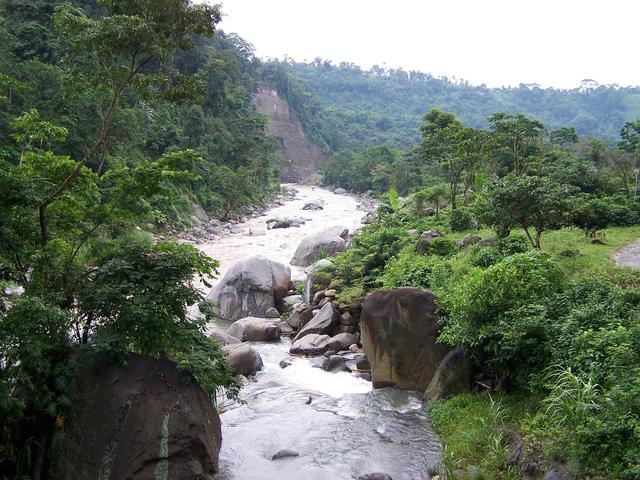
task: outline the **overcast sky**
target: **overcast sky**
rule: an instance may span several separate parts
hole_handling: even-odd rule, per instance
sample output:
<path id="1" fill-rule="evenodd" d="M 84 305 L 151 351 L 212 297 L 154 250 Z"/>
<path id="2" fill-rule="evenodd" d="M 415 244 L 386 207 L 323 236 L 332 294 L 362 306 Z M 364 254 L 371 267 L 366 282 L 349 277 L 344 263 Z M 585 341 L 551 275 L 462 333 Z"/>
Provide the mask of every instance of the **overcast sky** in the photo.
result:
<path id="1" fill-rule="evenodd" d="M 530 83 L 566 88 L 577 87 L 582 79 L 594 79 L 603 84 L 640 85 L 640 64 L 638 57 L 640 26 L 640 0 L 386 0 L 221 0 L 224 17 L 220 27 L 226 32 L 235 32 L 254 45 L 258 56 L 281 58 L 285 55 L 299 61 L 321 57 L 335 62 L 348 61 L 367 68 L 375 64 L 423 71 L 438 76 L 467 80 L 474 84 L 497 86 Z"/>

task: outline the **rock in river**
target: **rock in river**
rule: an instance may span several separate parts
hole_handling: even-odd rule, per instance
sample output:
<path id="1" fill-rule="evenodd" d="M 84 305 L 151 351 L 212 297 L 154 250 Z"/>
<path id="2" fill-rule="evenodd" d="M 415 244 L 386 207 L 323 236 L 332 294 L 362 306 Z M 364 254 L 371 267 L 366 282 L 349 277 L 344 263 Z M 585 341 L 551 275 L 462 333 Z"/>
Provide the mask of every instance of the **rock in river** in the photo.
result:
<path id="1" fill-rule="evenodd" d="M 319 259 L 332 256 L 346 249 L 346 239 L 348 235 L 348 230 L 346 227 L 336 226 L 308 236 L 303 239 L 296 250 L 290 264 L 297 266 L 308 266 Z"/>
<path id="2" fill-rule="evenodd" d="M 337 309 L 330 303 L 326 303 L 299 332 L 296 337 L 296 341 L 310 334 L 329 334 L 334 326 L 338 325 L 340 320 L 340 315 Z"/>
<path id="3" fill-rule="evenodd" d="M 231 325 L 227 331 L 228 334 L 240 339 L 242 341 L 278 341 L 281 336 L 281 330 L 278 324 L 281 319 L 267 318 L 247 317 L 236 321 Z"/>
<path id="4" fill-rule="evenodd" d="M 156 359 L 130 354 L 126 365 L 112 365 L 104 361 L 85 366 L 83 374 L 77 376 L 78 384 L 73 406 L 68 410 L 63 433 L 56 445 L 57 453 L 48 478 L 55 480 L 72 479 L 120 479 L 143 480 L 159 478 L 181 479 L 210 478 L 218 471 L 218 457 L 221 444 L 221 423 L 212 402 L 192 377 L 178 369 L 175 363 L 167 359 Z"/>
<path id="5" fill-rule="evenodd" d="M 278 305 L 288 293 L 291 276 L 289 267 L 261 256 L 253 256 L 236 262 L 227 272 L 219 283 L 213 288 L 208 297 L 217 306 L 220 317 L 224 319 L 235 320 L 246 317 L 264 317 L 268 309 Z"/>
<path id="6" fill-rule="evenodd" d="M 394 386 L 401 389 L 416 390 L 424 392 L 428 386 L 439 364 L 447 353 L 447 347 L 436 342 L 438 331 L 435 297 L 432 293 L 410 287 L 404 287 L 388 291 L 375 291 L 368 295 L 364 303 L 361 318 L 362 343 L 371 367 L 374 387 Z"/>
<path id="7" fill-rule="evenodd" d="M 228 345 L 222 348 L 228 353 L 227 361 L 234 370 L 234 375 L 242 375 L 246 376 L 253 375 L 263 368 L 263 362 L 259 353 L 248 344 L 244 343 Z"/>

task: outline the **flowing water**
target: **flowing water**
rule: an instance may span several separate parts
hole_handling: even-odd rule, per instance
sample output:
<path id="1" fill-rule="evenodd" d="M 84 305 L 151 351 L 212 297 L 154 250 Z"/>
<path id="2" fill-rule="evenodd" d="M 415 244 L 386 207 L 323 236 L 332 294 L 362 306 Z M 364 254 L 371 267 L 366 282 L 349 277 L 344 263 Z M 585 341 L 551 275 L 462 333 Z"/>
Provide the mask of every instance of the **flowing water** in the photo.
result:
<path id="1" fill-rule="evenodd" d="M 438 463 L 440 452 L 439 441 L 429 429 L 424 406 L 418 394 L 389 388 L 373 390 L 370 382 L 349 373 L 330 373 L 314 367 L 319 359 L 288 356 L 290 341 L 283 338 L 280 343 L 253 343 L 254 348 L 262 355 L 264 367 L 241 392 L 242 404 L 221 402 L 223 443 L 220 455 L 220 480 L 329 480 L 356 479 L 361 474 L 379 471 L 388 473 L 395 480 L 416 480 L 428 477 L 426 473 Z M 358 209 L 354 198 L 307 186 L 294 186 L 300 191 L 295 199 L 239 226 L 238 233 L 198 247 L 221 261 L 221 275 L 234 261 L 247 256 L 258 254 L 287 264 L 299 242 L 306 235 L 334 225 L 345 225 L 352 231 L 358 227 L 365 212 Z M 265 222 L 269 217 L 297 217 L 309 219 L 301 228 L 267 230 Z M 272 461 L 271 457 L 281 449 L 295 450 L 300 456 Z M 310 201 L 324 201 L 324 211 L 303 211 L 301 206 Z M 278 363 L 286 357 L 292 364 L 283 370 Z M 294 275 L 303 269 L 291 268 Z"/>

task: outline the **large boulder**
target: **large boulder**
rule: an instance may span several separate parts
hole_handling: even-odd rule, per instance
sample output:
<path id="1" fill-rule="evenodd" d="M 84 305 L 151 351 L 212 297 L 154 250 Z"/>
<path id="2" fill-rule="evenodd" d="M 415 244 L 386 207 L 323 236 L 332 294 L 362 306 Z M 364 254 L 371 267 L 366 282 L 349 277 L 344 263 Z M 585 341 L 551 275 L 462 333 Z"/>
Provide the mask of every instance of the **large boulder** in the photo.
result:
<path id="1" fill-rule="evenodd" d="M 246 376 L 253 375 L 263 368 L 263 362 L 259 353 L 248 344 L 244 343 L 238 344 L 231 344 L 224 347 L 222 349 L 228 353 L 227 361 L 234 370 L 234 375 L 241 375 Z"/>
<path id="2" fill-rule="evenodd" d="M 297 266 L 308 266 L 322 258 L 332 256 L 346 249 L 346 241 L 348 234 L 348 230 L 346 227 L 336 226 L 308 236 L 303 239 L 296 250 L 290 264 Z"/>
<path id="3" fill-rule="evenodd" d="M 167 359 L 155 359 L 131 354 L 126 365 L 109 363 L 104 359 L 94 364 L 90 362 L 84 365 L 82 374 L 77 376 L 77 388 L 73 405 L 65 419 L 64 434 L 55 439 L 57 454 L 48 475 L 52 480 L 81 479 L 123 479 L 136 480 L 212 478 L 218 470 L 218 457 L 221 444 L 221 429 L 220 420 L 210 399 L 193 378 L 177 368 L 175 363 Z"/>
<path id="4" fill-rule="evenodd" d="M 321 334 L 311 334 L 295 341 L 290 348 L 290 353 L 297 355 L 305 355 L 309 356 L 320 355 L 329 350 L 332 340 L 330 336 Z"/>
<path id="5" fill-rule="evenodd" d="M 261 256 L 253 256 L 236 262 L 226 273 L 219 283 L 213 288 L 207 298 L 217 305 L 219 317 L 230 320 L 236 320 L 246 317 L 264 317 L 267 310 L 279 304 L 283 298 L 287 296 L 291 279 L 291 273 L 289 267 Z"/>
<path id="6" fill-rule="evenodd" d="M 236 321 L 228 328 L 227 333 L 243 341 L 276 341 L 280 340 L 281 334 L 281 330 L 278 325 L 281 319 L 267 318 L 247 317 Z"/>
<path id="7" fill-rule="evenodd" d="M 456 394 L 464 393 L 470 391 L 472 380 L 472 363 L 466 351 L 461 348 L 456 348 L 448 353 L 443 359 L 435 372 L 431 381 L 424 394 L 424 399 L 428 401 L 438 400 Z"/>
<path id="8" fill-rule="evenodd" d="M 368 295 L 364 303 L 361 316 L 361 340 L 371 366 L 373 386 L 378 387 L 394 386 L 401 389 L 416 390 L 424 392 L 428 386 L 439 364 L 447 353 L 447 347 L 436 342 L 438 331 L 435 296 L 431 293 L 410 286 L 387 291 L 375 291 Z"/>
<path id="9" fill-rule="evenodd" d="M 433 243 L 434 239 L 438 238 L 442 238 L 445 236 L 437 230 L 429 230 L 422 233 L 416 248 L 418 253 L 423 254 L 428 250 L 429 246 Z"/>
<path id="10" fill-rule="evenodd" d="M 241 342 L 240 339 L 232 335 L 221 329 L 217 328 L 214 328 L 209 331 L 209 338 L 216 340 L 219 343 L 224 346 L 231 344 L 236 344 Z"/>
<path id="11" fill-rule="evenodd" d="M 314 263 L 306 269 L 305 268 L 306 277 L 304 285 L 304 300 L 307 304 L 311 304 L 316 293 L 329 285 L 330 281 L 330 277 L 322 274 L 322 270 L 326 269 L 333 266 L 332 262 L 326 259 L 321 259 Z"/>
<path id="12" fill-rule="evenodd" d="M 339 311 L 330 303 L 326 303 L 298 333 L 295 339 L 298 340 L 309 334 L 329 334 L 338 323 L 339 325 L 340 317 Z"/>

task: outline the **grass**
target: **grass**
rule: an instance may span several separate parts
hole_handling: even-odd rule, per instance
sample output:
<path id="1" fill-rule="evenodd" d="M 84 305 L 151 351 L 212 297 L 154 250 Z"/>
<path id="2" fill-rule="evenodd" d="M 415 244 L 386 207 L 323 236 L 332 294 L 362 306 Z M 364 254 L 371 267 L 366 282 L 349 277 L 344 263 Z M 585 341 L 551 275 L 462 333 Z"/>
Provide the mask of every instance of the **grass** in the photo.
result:
<path id="1" fill-rule="evenodd" d="M 435 430 L 441 438 L 445 446 L 439 473 L 443 479 L 461 478 L 456 473 L 463 472 L 463 479 L 478 479 L 514 480 L 520 478 L 517 468 L 505 466 L 509 456 L 508 443 L 508 435 L 505 429 L 517 408 L 511 405 L 509 397 L 503 396 L 494 397 L 463 394 L 448 399 L 434 401 L 429 406 L 429 413 Z"/>

